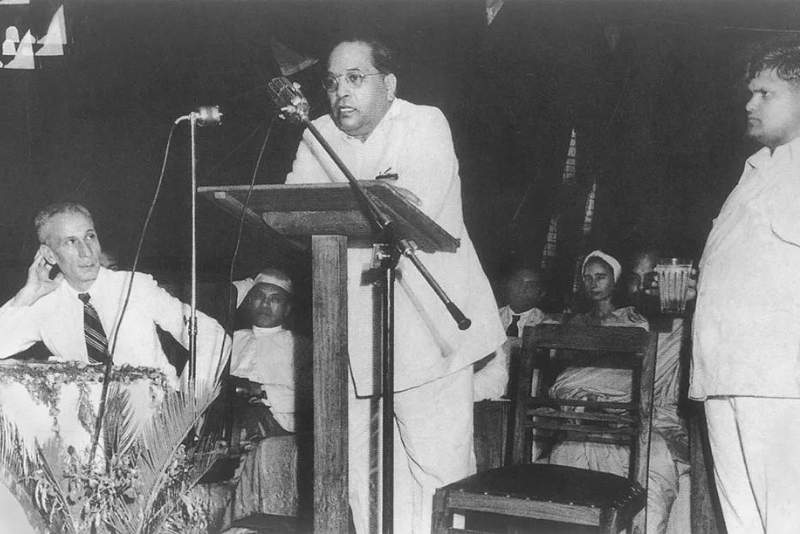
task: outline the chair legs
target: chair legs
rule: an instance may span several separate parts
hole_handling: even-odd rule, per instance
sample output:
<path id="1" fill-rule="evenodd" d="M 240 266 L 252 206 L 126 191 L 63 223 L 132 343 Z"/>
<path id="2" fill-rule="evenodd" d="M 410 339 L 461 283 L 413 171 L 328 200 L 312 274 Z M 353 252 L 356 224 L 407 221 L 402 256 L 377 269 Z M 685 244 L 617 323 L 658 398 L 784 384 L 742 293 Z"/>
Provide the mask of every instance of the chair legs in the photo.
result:
<path id="1" fill-rule="evenodd" d="M 634 518 L 625 514 L 621 514 L 616 510 L 612 509 L 604 511 L 601 515 L 598 531 L 602 534 L 617 534 L 624 532 L 627 534 L 644 534 L 644 532 L 639 530 L 634 530 Z"/>
<path id="2" fill-rule="evenodd" d="M 432 506 L 432 513 L 431 534 L 447 534 L 452 519 L 448 516 L 451 516 L 447 509 L 447 495 L 448 493 L 446 489 L 438 489 L 434 495 Z"/>

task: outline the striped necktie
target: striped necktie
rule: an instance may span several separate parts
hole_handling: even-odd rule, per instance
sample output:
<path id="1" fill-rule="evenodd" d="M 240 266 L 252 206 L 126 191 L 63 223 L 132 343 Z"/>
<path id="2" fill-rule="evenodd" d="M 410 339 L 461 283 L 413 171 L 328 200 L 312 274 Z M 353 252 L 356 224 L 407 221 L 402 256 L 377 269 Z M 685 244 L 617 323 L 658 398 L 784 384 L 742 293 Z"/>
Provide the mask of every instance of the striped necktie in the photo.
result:
<path id="1" fill-rule="evenodd" d="M 91 363 L 100 363 L 105 362 L 108 358 L 108 341 L 101 322 L 96 310 L 89 301 L 91 297 L 88 293 L 82 293 L 77 295 L 84 305 L 84 335 L 89 359 Z"/>
<path id="2" fill-rule="evenodd" d="M 506 334 L 509 337 L 519 337 L 519 333 L 518 322 L 521 316 L 519 315 L 512 314 L 512 319 L 507 329 Z"/>

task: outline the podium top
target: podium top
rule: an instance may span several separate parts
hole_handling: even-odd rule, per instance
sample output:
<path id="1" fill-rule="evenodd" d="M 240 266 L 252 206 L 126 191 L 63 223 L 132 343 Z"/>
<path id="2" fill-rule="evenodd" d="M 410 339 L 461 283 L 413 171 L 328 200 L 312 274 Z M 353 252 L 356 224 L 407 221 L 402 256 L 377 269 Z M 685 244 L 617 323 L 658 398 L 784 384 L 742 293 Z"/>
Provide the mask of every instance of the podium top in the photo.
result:
<path id="1" fill-rule="evenodd" d="M 375 228 L 362 212 L 349 183 L 324 183 L 320 184 L 274 185 L 255 185 L 245 212 L 246 223 L 263 230 L 265 224 L 280 233 L 289 236 L 316 235 L 344 235 L 352 238 L 371 239 L 375 237 Z M 394 223 L 399 236 L 413 240 L 423 252 L 455 252 L 460 243 L 413 204 L 407 201 L 395 187 L 384 181 L 371 180 L 358 182 L 365 188 L 367 193 Z M 199 186 L 198 193 L 239 219 L 250 187 L 246 185 Z"/>

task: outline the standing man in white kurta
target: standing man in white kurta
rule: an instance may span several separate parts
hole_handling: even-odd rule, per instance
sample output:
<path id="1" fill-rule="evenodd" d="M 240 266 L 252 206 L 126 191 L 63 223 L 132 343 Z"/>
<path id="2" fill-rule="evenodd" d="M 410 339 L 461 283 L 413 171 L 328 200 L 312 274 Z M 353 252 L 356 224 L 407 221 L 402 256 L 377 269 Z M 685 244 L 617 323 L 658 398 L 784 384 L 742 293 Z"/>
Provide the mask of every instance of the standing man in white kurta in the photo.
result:
<path id="1" fill-rule="evenodd" d="M 395 424 L 394 531 L 400 533 L 430 533 L 431 502 L 435 489 L 475 472 L 472 432 L 472 363 L 497 349 L 505 340 L 492 292 L 463 223 L 458 165 L 448 124 L 439 109 L 415 105 L 396 97 L 397 80 L 391 52 L 379 42 L 356 40 L 340 42 L 330 53 L 325 84 L 331 112 L 313 122 L 358 179 L 369 180 L 388 172 L 398 175 L 396 185 L 432 219 L 461 242 L 457 253 L 418 254 L 420 258 L 450 297 L 473 322 L 469 329 L 461 332 L 437 297 L 405 257 L 398 264 L 398 286 L 395 293 Z M 380 515 L 374 506 L 380 484 L 376 474 L 379 463 L 375 448 L 378 416 L 373 399 L 380 384 L 375 378 L 378 353 L 373 287 L 363 273 L 370 269 L 371 251 L 367 243 L 350 242 L 348 253 L 348 336 L 352 379 L 349 409 L 349 451 L 350 501 L 357 533 L 378 532 Z M 345 177 L 308 131 L 301 142 L 287 183 L 346 182 Z"/>
<path id="2" fill-rule="evenodd" d="M 694 348 L 690 398 L 704 401 L 716 482 L 728 533 L 796 533 L 800 527 L 800 298 L 797 274 L 800 269 L 800 43 L 767 47 L 753 57 L 747 71 L 751 96 L 746 106 L 749 136 L 765 146 L 746 161 L 743 175 L 715 220 L 699 265 L 698 298 L 694 323 Z"/>

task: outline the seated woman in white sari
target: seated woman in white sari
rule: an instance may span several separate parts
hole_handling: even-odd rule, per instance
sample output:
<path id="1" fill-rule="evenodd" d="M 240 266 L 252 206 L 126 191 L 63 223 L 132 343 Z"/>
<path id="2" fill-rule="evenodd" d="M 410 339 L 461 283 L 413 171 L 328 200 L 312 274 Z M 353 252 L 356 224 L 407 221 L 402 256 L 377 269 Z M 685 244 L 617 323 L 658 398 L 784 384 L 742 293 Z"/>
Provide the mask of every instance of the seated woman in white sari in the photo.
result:
<path id="1" fill-rule="evenodd" d="M 679 472 L 666 436 L 676 432 L 675 419 L 658 407 L 672 403 L 677 404 L 677 374 L 680 337 L 679 331 L 676 337 L 672 333 L 660 336 L 656 368 L 654 427 L 652 432 L 648 481 L 647 532 L 663 534 L 666 530 L 671 508 L 677 494 Z M 600 251 L 595 251 L 586 256 L 583 265 L 583 287 L 593 306 L 589 312 L 573 316 L 567 322 L 574 325 L 631 327 L 649 330 L 648 320 L 632 307 L 617 308 L 613 303 L 614 292 L 621 273 L 621 266 L 616 259 Z M 563 399 L 575 399 L 617 402 L 630 402 L 631 377 L 630 370 L 598 367 L 566 368 L 557 378 L 550 391 L 553 396 Z M 561 442 L 554 446 L 550 455 L 550 463 L 565 465 L 626 475 L 628 467 L 628 451 L 617 445 L 598 443 Z M 662 349 L 661 342 L 666 339 L 669 356 Z M 665 392 L 669 392 L 675 399 L 665 399 Z M 662 425 L 665 432 L 658 431 Z"/>

